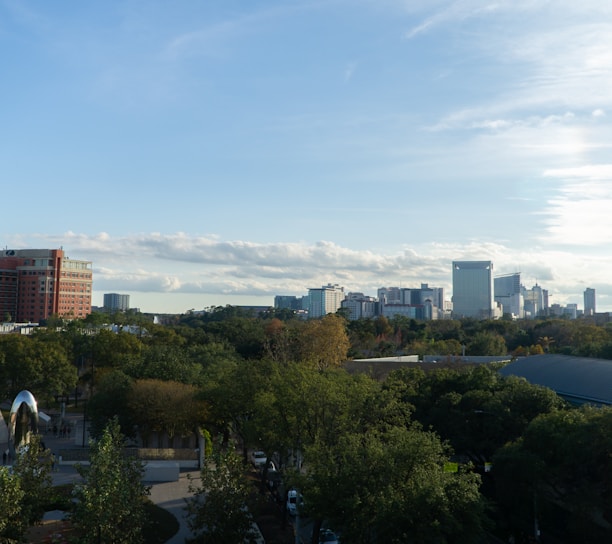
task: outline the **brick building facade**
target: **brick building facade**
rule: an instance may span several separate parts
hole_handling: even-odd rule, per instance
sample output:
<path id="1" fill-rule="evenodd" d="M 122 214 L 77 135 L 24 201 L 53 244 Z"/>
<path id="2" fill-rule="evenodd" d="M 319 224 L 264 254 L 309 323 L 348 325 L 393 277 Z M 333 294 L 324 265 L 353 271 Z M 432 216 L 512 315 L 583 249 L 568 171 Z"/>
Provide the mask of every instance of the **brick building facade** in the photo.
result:
<path id="1" fill-rule="evenodd" d="M 65 256 L 63 249 L 34 249 L 16 250 L 4 249 L 0 254 L 0 321 L 12 321 L 37 323 L 54 315 L 67 319 L 82 319 L 91 313 L 92 289 L 92 263 L 88 261 L 74 260 Z"/>

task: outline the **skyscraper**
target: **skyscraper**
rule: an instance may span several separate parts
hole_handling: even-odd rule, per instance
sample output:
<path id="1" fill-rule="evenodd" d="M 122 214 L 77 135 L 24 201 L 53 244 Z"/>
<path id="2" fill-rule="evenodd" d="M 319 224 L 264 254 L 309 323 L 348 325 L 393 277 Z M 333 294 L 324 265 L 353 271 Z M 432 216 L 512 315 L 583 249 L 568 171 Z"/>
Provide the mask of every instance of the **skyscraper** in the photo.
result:
<path id="1" fill-rule="evenodd" d="M 548 290 L 544 289 L 536 283 L 530 290 L 521 285 L 521 292 L 523 296 L 525 317 L 533 317 L 549 315 L 549 297 Z"/>
<path id="2" fill-rule="evenodd" d="M 104 309 L 108 311 L 125 311 L 129 310 L 130 306 L 130 296 L 126 294 L 106 293 L 103 298 Z"/>
<path id="3" fill-rule="evenodd" d="M 587 288 L 584 292 L 584 316 L 593 316 L 596 312 L 596 294 L 595 289 Z"/>
<path id="4" fill-rule="evenodd" d="M 505 275 L 494 277 L 494 300 L 502 305 L 504 314 L 510 315 L 514 318 L 524 318 L 524 301 L 521 289 L 521 282 L 520 273 L 514 273 Z"/>
<path id="5" fill-rule="evenodd" d="M 493 274 L 493 263 L 489 261 L 452 261 L 453 271 L 452 277 L 453 283 L 453 314 L 454 318 L 469 317 L 480 319 L 489 319 L 495 317 Z"/>
<path id="6" fill-rule="evenodd" d="M 348 319 L 353 320 L 375 317 L 378 313 L 379 307 L 379 303 L 377 299 L 370 296 L 366 296 L 362 293 L 348 293 L 347 295 L 341 303 L 341 307 L 348 310 Z"/>
<path id="7" fill-rule="evenodd" d="M 342 301 L 345 297 L 344 292 L 344 288 L 336 285 L 329 284 L 320 288 L 313 288 L 309 289 L 309 304 L 308 308 L 309 312 L 308 317 L 313 318 L 323 317 L 329 313 L 335 313 L 341 306 Z"/>

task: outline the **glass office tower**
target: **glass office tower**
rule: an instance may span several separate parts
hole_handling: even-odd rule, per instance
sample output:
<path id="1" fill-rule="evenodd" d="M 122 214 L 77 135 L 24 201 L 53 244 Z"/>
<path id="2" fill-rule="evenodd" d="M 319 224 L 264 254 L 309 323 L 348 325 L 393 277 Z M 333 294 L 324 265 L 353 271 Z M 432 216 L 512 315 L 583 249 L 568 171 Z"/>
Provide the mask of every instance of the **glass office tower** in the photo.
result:
<path id="1" fill-rule="evenodd" d="M 493 263 L 489 261 L 453 261 L 453 298 L 453 314 L 454 318 L 470 317 L 480 319 L 489 319 L 495 316 L 493 273 Z"/>
<path id="2" fill-rule="evenodd" d="M 584 315 L 589 316 L 593 316 L 596 312 L 596 294 L 595 289 L 591 288 L 587 288 L 584 292 Z"/>

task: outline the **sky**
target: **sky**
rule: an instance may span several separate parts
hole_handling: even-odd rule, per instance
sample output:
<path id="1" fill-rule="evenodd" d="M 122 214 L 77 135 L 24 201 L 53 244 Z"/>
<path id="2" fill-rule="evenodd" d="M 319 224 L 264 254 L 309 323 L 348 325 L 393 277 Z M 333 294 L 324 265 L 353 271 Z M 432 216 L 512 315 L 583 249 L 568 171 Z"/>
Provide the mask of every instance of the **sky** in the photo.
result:
<path id="1" fill-rule="evenodd" d="M 582 303 L 586 287 L 597 289 L 597 311 L 612 311 L 612 3 L 599 0 L 213 0 L 106 0 L 102 2 L 0 0 L 0 245 L 8 249 L 63 248 L 70 258 L 91 261 L 94 275 L 93 305 L 102 305 L 104 293 L 130 294 L 130 305 L 145 312 L 178 313 L 219 305 L 273 305 L 274 295 L 307 295 L 307 289 L 331 283 L 372 296 L 383 286 L 419 287 L 421 283 L 444 288 L 447 300 L 452 296 L 452 260 L 492 260 L 495 274 L 519 272 L 527 289 L 537 284 L 550 291 L 550 304 Z"/>

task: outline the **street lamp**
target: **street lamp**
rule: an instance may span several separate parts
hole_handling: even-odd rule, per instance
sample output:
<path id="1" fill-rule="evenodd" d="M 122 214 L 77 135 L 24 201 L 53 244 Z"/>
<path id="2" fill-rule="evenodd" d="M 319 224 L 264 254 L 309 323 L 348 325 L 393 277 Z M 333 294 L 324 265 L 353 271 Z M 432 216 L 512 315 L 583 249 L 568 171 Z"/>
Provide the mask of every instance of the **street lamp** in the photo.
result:
<path id="1" fill-rule="evenodd" d="M 85 445 L 86 428 L 87 416 L 87 399 L 83 398 L 83 413 L 82 434 L 82 446 L 84 449 Z"/>

